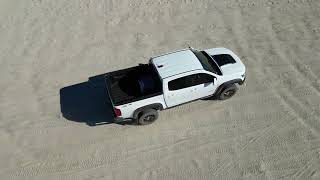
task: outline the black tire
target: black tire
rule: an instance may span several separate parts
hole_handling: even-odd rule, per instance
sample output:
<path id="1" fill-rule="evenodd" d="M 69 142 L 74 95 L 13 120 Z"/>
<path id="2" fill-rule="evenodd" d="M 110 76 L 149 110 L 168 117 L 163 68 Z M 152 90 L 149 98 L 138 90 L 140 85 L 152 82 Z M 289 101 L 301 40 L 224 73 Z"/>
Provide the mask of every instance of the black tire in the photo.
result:
<path id="1" fill-rule="evenodd" d="M 230 85 L 223 89 L 219 95 L 218 94 L 218 99 L 221 100 L 225 100 L 231 98 L 233 96 L 234 96 L 238 89 L 236 85 L 235 84 L 231 84 L 233 85 Z"/>
<path id="2" fill-rule="evenodd" d="M 158 116 L 158 111 L 154 109 L 147 109 L 140 113 L 138 119 L 137 118 L 137 123 L 140 125 L 146 125 L 151 124 L 156 121 L 159 115 Z"/>

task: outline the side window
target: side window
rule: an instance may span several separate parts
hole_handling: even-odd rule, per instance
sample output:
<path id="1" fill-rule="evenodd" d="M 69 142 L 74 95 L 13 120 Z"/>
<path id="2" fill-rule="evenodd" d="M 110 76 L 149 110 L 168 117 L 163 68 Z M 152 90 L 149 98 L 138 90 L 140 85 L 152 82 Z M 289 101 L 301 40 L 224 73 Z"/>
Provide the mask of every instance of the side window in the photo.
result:
<path id="1" fill-rule="evenodd" d="M 199 74 L 192 74 L 194 75 L 187 76 L 187 81 L 186 84 L 187 82 L 187 87 L 195 86 L 201 84 L 199 81 Z"/>
<path id="2" fill-rule="evenodd" d="M 199 75 L 199 80 L 200 84 L 210 83 L 213 82 L 214 76 L 209 75 L 209 74 L 202 73 L 200 74 Z"/>
<path id="3" fill-rule="evenodd" d="M 187 87 L 186 81 L 186 77 L 182 77 L 177 79 L 176 79 L 169 82 L 168 81 L 168 86 L 169 90 L 175 90 L 182 89 Z"/>
<path id="4" fill-rule="evenodd" d="M 189 87 L 194 86 L 201 84 L 213 82 L 213 79 L 214 77 L 208 74 L 201 73 L 199 74 L 195 74 L 183 77 L 173 80 L 168 83 L 168 86 L 169 90 L 177 90 Z"/>

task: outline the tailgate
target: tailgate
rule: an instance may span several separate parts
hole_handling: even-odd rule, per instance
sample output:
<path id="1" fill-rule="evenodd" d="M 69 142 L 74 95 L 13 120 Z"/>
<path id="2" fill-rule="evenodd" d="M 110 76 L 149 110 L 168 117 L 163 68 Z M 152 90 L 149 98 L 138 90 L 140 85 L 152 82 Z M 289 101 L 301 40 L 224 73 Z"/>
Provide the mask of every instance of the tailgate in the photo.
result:
<path id="1" fill-rule="evenodd" d="M 114 107 L 115 108 L 111 93 L 110 88 L 111 83 L 110 82 L 110 76 L 111 75 L 107 74 L 105 76 L 105 81 L 106 87 L 107 97 L 108 97 L 113 109 L 112 108 L 113 116 L 116 117 L 116 115 L 114 111 Z"/>

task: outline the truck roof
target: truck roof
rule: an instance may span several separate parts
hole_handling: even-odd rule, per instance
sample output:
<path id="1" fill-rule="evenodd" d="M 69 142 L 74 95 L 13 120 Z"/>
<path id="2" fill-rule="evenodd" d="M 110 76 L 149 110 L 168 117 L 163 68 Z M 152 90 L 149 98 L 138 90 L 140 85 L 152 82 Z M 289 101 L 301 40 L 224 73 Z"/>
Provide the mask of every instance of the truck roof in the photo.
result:
<path id="1" fill-rule="evenodd" d="M 157 70 L 159 74 L 162 79 L 175 75 L 190 71 L 196 70 L 203 69 L 203 67 L 198 59 L 190 49 L 183 49 L 185 50 L 181 50 L 165 54 L 155 57 L 151 58 L 152 62 L 154 63 Z"/>

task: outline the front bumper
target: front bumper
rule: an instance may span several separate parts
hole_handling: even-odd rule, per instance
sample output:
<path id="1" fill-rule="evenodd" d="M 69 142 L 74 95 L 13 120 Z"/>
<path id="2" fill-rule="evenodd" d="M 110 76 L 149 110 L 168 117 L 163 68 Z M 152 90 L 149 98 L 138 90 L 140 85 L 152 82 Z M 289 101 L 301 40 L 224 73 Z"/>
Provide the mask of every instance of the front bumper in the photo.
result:
<path id="1" fill-rule="evenodd" d="M 239 85 L 243 85 L 245 83 L 246 77 L 244 77 L 243 81 L 239 82 Z"/>

